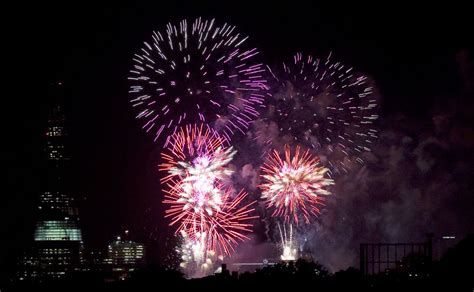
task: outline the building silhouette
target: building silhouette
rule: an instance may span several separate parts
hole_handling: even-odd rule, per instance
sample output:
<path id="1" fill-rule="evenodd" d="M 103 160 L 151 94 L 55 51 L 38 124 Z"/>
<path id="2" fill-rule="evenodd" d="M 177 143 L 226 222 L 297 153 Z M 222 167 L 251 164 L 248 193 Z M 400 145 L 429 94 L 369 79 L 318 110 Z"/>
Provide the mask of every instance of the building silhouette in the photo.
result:
<path id="1" fill-rule="evenodd" d="M 425 242 L 415 243 L 364 243 L 360 244 L 360 270 L 363 274 L 367 275 L 396 270 L 398 271 L 410 269 L 413 270 L 420 270 L 421 266 L 426 267 L 430 265 L 432 260 L 432 244 L 433 234 L 427 234 L 427 239 Z"/>
<path id="2" fill-rule="evenodd" d="M 61 104 L 63 92 L 62 83 L 55 83 L 52 89 L 54 103 L 50 110 L 44 135 L 44 147 L 43 155 L 44 169 L 42 173 L 37 210 L 33 245 L 31 250 L 27 251 L 20 256 L 16 276 L 17 280 L 28 280 L 59 279 L 74 271 L 79 269 L 81 262 L 81 255 L 83 247 L 82 234 L 79 225 L 79 215 L 77 202 L 72 190 L 70 157 L 68 145 L 68 135 L 64 110 Z"/>

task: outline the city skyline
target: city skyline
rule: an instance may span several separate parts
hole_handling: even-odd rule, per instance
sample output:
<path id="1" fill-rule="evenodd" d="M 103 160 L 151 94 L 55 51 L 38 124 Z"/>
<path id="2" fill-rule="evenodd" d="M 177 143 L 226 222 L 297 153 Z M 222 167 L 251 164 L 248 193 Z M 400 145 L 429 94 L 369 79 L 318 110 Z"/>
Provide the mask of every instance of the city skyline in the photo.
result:
<path id="1" fill-rule="evenodd" d="M 69 132 L 67 118 L 64 112 L 64 91 L 62 81 L 51 84 L 51 95 L 53 102 L 48 115 L 44 135 L 42 160 L 44 164 L 42 171 L 41 184 L 38 194 L 36 211 L 34 215 L 35 225 L 33 241 L 22 250 L 18 249 L 16 253 L 16 267 L 10 276 L 13 281 L 37 283 L 45 281 L 63 279 L 73 274 L 84 271 L 95 270 L 110 274 L 110 279 L 118 279 L 144 264 L 144 246 L 130 240 L 129 230 L 123 230 L 125 240 L 119 236 L 106 247 L 106 245 L 101 249 L 87 247 L 83 240 L 81 229 L 80 214 L 77 195 L 72 187 L 73 162 L 70 153 Z M 106 249 L 107 255 L 103 256 L 101 251 Z"/>
<path id="2" fill-rule="evenodd" d="M 333 192 L 306 239 L 314 243 L 312 256 L 333 271 L 358 265 L 359 244 L 375 242 L 422 242 L 426 233 L 434 232 L 439 241 L 445 236 L 454 236 L 457 242 L 473 230 L 473 217 L 468 208 L 473 205 L 470 180 L 474 134 L 470 125 L 472 121 L 472 52 L 467 43 L 469 32 L 466 13 L 454 8 L 420 17 L 422 10 L 399 9 L 404 18 L 356 9 L 342 8 L 336 18 L 333 9 L 307 3 L 289 6 L 275 3 L 272 14 L 264 4 L 225 10 L 210 2 L 202 4 L 161 4 L 109 6 L 99 4 L 93 9 L 48 5 L 40 8 L 49 22 L 31 12 L 32 16 L 23 26 L 39 23 L 30 40 L 20 40 L 17 53 L 32 59 L 17 58 L 29 66 L 12 66 L 21 73 L 11 87 L 16 91 L 6 102 L 7 115 L 3 116 L 8 197 L 2 227 L 6 234 L 4 242 L 9 252 L 0 254 L 0 261 L 9 266 L 14 260 L 14 254 L 20 254 L 35 242 L 53 238 L 83 242 L 86 249 L 104 251 L 111 240 L 128 229 L 135 241 L 145 245 L 147 261 L 154 263 L 165 262 L 174 233 L 164 215 L 159 171 L 161 146 L 143 133 L 130 108 L 127 78 L 132 63 L 131 58 L 153 31 L 165 27 L 166 23 L 203 16 L 235 24 L 265 53 L 265 62 L 278 64 L 300 50 L 304 53 L 333 57 L 362 71 L 374 81 L 381 97 L 379 124 L 381 131 L 365 166 L 338 180 Z M 63 106 L 68 121 L 71 163 L 71 192 L 79 209 L 65 207 L 60 219 L 37 219 L 37 206 L 49 206 L 51 200 L 67 205 L 70 197 L 53 190 L 43 191 L 45 169 L 54 169 L 43 161 L 44 149 L 62 130 L 53 124 L 47 133 L 49 112 L 59 103 Z M 248 244 L 240 245 L 232 262 L 279 258 L 267 229 L 276 227 L 260 219 L 255 221 L 255 230 Z M 249 193 L 249 198 L 258 200 L 258 170 L 253 163 L 258 159 L 249 144 L 235 143 L 238 154 L 232 166 L 235 171 L 234 182 Z M 67 235 L 48 233 L 52 226 L 64 225 L 67 220 Z M 443 24 L 437 21 L 442 15 L 459 15 L 454 22 Z M 53 145 L 48 155 L 56 161 L 62 150 Z M 62 88 L 61 98 L 52 91 L 58 86 Z M 268 218 L 268 214 L 259 209 L 260 218 Z M 22 53 L 28 46 L 35 52 Z"/>

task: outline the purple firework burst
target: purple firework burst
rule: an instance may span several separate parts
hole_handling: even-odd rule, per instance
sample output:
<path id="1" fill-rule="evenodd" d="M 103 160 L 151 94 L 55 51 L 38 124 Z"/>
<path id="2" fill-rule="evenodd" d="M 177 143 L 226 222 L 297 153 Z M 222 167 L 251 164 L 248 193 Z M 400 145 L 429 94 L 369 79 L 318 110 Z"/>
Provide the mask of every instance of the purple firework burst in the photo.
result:
<path id="1" fill-rule="evenodd" d="M 248 37 L 240 34 L 235 27 L 226 23 L 219 25 L 213 20 L 204 20 L 198 18 L 189 25 L 187 20 L 183 20 L 177 25 L 169 23 L 165 32 L 154 31 L 150 41 L 145 41 L 139 52 L 133 56 L 133 67 L 130 71 L 130 84 L 131 105 L 138 110 L 137 118 L 143 121 L 143 129 L 154 134 L 156 140 L 163 134 L 167 145 L 170 136 L 183 124 L 201 122 L 210 124 L 229 141 L 235 132 L 244 132 L 253 120 L 259 116 L 259 111 L 269 93 L 264 76 L 266 66 L 256 61 L 259 52 L 256 48 L 247 46 Z"/>
<path id="2" fill-rule="evenodd" d="M 362 153 L 369 151 L 373 142 L 377 137 L 377 130 L 374 123 L 378 116 L 378 94 L 374 83 L 370 78 L 339 62 L 331 61 L 331 54 L 325 59 L 314 58 L 310 55 L 305 56 L 301 53 L 297 53 L 290 62 L 284 62 L 282 67 L 271 72 L 277 85 L 268 112 L 264 119 L 268 123 L 275 123 L 283 143 L 299 144 L 312 149 L 320 157 L 323 164 L 330 169 L 331 175 L 347 171 L 351 163 L 363 163 Z M 275 143 L 275 139 L 267 139 L 264 141 L 270 144 Z"/>

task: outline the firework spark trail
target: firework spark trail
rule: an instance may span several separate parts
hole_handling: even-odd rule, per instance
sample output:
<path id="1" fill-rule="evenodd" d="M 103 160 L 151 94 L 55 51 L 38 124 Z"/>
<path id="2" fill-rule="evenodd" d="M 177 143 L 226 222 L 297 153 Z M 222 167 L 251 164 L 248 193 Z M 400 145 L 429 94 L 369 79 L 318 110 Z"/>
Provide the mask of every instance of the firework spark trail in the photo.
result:
<path id="1" fill-rule="evenodd" d="M 180 265 L 186 265 L 190 263 L 194 262 L 199 264 L 202 263 L 205 256 L 204 253 L 204 245 L 203 243 L 205 239 L 204 236 L 199 236 L 198 240 L 191 240 L 186 232 L 182 230 L 181 235 L 182 244 L 179 252 L 183 261 Z"/>
<path id="2" fill-rule="evenodd" d="M 248 37 L 241 35 L 234 26 L 225 23 L 221 25 L 212 20 L 197 19 L 190 23 L 183 19 L 178 25 L 169 23 L 166 28 L 166 32 L 154 31 L 150 41 L 145 41 L 139 52 L 133 56 L 133 67 L 130 71 L 129 79 L 131 83 L 129 91 L 132 106 L 139 112 L 136 118 L 143 120 L 143 129 L 147 132 L 154 131 L 155 142 L 161 135 L 165 135 L 165 146 L 170 142 L 170 137 L 181 125 L 197 121 L 214 124 L 221 134 L 228 139 L 237 131 L 243 133 L 254 119 L 258 117 L 260 108 L 264 107 L 264 102 L 269 93 L 265 77 L 266 67 L 255 60 L 259 52 L 256 48 L 248 47 L 247 42 Z"/>
<path id="3" fill-rule="evenodd" d="M 287 234 L 286 227 L 284 223 L 283 226 L 283 232 L 280 225 L 278 222 L 278 227 L 280 235 L 281 241 L 281 247 L 282 251 L 281 260 L 286 261 L 294 261 L 297 257 L 297 249 L 294 247 L 298 244 L 297 243 L 293 235 L 293 228 L 292 224 L 289 224 L 289 234 Z"/>
<path id="4" fill-rule="evenodd" d="M 370 150 L 371 145 L 377 137 L 377 132 L 374 122 L 378 117 L 378 98 L 375 86 L 369 78 L 338 62 L 331 61 L 331 54 L 325 59 L 314 58 L 310 55 L 305 56 L 301 53 L 296 53 L 290 62 L 284 62 L 282 68 L 273 72 L 268 68 L 273 76 L 276 90 L 273 94 L 270 115 L 264 118 L 267 122 L 273 122 L 277 124 L 281 136 L 290 136 L 294 143 L 314 149 L 319 156 L 324 158 L 323 164 L 330 169 L 329 175 L 348 171 L 348 163 L 364 163 L 361 154 Z M 265 139 L 265 133 L 256 133 L 264 138 L 266 143 L 271 144 L 275 142 L 270 139 Z"/>
<path id="5" fill-rule="evenodd" d="M 305 223 L 309 223 L 311 216 L 317 216 L 320 212 L 319 206 L 322 206 L 322 196 L 331 194 L 324 188 L 333 184 L 333 180 L 323 177 L 328 169 L 318 166 L 318 158 L 311 155 L 309 149 L 300 154 L 300 146 L 297 146 L 292 156 L 290 145 L 284 145 L 284 157 L 281 157 L 279 152 L 275 150 L 270 154 L 262 167 L 262 175 L 263 183 L 259 186 L 262 190 L 262 198 L 265 200 L 267 208 L 273 209 L 272 216 L 284 218 L 285 222 L 294 221 L 297 225 L 299 222 L 299 215 L 303 217 Z"/>
<path id="6" fill-rule="evenodd" d="M 206 239 L 205 234 L 199 234 L 192 240 L 185 231 L 182 231 L 180 236 L 182 243 L 177 247 L 176 252 L 180 255 L 181 259 L 180 267 L 184 269 L 188 277 L 200 277 L 208 275 L 208 273 L 213 271 L 218 263 L 222 262 L 224 258 L 222 255 L 217 255 L 213 250 L 206 250 L 205 245 Z"/>

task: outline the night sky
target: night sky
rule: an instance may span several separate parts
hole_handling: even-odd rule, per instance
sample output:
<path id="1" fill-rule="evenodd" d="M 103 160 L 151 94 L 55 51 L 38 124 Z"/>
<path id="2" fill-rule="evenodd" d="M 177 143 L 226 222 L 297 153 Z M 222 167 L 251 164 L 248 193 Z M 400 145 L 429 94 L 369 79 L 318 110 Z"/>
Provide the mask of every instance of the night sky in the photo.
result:
<path id="1" fill-rule="evenodd" d="M 11 7 L 16 19 L 3 24 L 6 52 L 3 56 L 8 83 L 4 84 L 2 124 L 2 168 L 5 172 L 2 195 L 0 263 L 8 263 L 19 248 L 27 246 L 33 235 L 35 202 L 38 191 L 44 128 L 51 99 L 49 95 L 50 84 L 59 81 L 64 82 L 66 112 L 70 127 L 76 189 L 81 201 L 81 219 L 86 248 L 105 248 L 108 242 L 123 229 L 129 229 L 134 238 L 152 245 L 151 234 L 162 236 L 168 232 L 162 218 L 157 170 L 160 148 L 150 136 L 143 133 L 129 106 L 126 80 L 131 64 L 131 56 L 156 28 L 162 30 L 167 23 L 200 16 L 234 24 L 251 37 L 252 43 L 261 49 L 268 63 L 277 63 L 298 51 L 324 56 L 331 52 L 340 60 L 371 76 L 377 82 L 382 98 L 382 110 L 380 122 L 382 137 L 376 151 L 377 157 L 367 168 L 343 180 L 338 187 L 341 199 L 331 203 L 322 222 L 321 232 L 331 244 L 324 247 L 338 255 L 348 255 L 347 250 L 357 251 L 360 240 L 419 240 L 428 231 L 468 233 L 474 231 L 472 209 L 474 202 L 470 179 L 472 175 L 474 135 L 472 128 L 472 54 L 468 42 L 473 36 L 465 7 L 389 7 L 340 6 L 328 7 L 293 1 L 289 4 L 223 3 L 191 4 L 179 1 L 164 4 L 154 0 L 155 4 L 103 5 L 78 2 L 77 6 L 41 4 L 31 7 Z M 402 222 L 412 222 L 416 225 L 389 235 L 379 232 L 385 224 L 392 226 L 396 216 Z M 411 219 L 418 210 L 412 204 L 425 205 L 427 192 L 439 199 L 431 201 L 423 220 Z M 383 175 L 393 176 L 392 186 L 380 185 Z M 448 131 L 435 122 L 447 116 L 450 124 Z M 329 266 L 340 268 L 345 264 L 326 257 Z M 432 142 L 431 138 L 437 139 L 433 149 L 427 150 L 419 145 Z M 442 228 L 441 216 L 448 216 L 449 226 Z M 384 193 L 367 191 L 362 194 L 361 188 L 378 189 Z M 347 224 L 334 223 L 343 217 L 353 223 Z M 371 217 L 345 218 L 362 213 Z M 414 160 L 421 160 L 416 166 L 409 163 Z M 446 183 L 433 186 L 433 180 Z M 415 193 L 406 195 L 406 188 Z"/>

